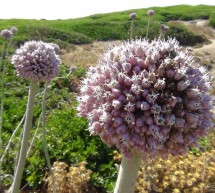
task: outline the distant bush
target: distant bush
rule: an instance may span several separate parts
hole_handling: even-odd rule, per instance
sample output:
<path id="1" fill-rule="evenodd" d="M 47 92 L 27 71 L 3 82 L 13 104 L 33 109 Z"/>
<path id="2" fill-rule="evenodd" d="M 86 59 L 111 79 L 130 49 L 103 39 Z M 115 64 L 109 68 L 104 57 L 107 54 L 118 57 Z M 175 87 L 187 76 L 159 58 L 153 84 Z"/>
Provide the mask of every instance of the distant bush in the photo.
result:
<path id="1" fill-rule="evenodd" d="M 82 24 L 81 25 L 77 24 L 72 27 L 74 31 L 79 32 L 77 33 L 83 32 L 88 36 L 94 40 L 106 41 L 109 40 L 121 40 L 128 39 L 129 35 L 128 34 L 128 30 L 130 27 L 130 22 L 127 21 L 118 23 L 106 22 L 100 22 L 94 21 L 96 22 L 93 22 Z"/>
<path id="2" fill-rule="evenodd" d="M 92 39 L 85 35 L 84 34 L 73 31 L 68 32 L 66 31 L 61 30 L 47 27 L 33 27 L 30 32 L 32 38 L 45 40 L 46 39 L 52 38 L 52 40 L 54 39 L 62 41 L 67 43 L 74 44 L 84 44 L 91 43 L 92 41 Z"/>
<path id="3" fill-rule="evenodd" d="M 170 29 L 166 35 L 167 36 L 171 37 L 175 37 L 179 42 L 182 45 L 188 46 L 192 46 L 198 43 L 201 43 L 205 41 L 207 39 L 202 36 L 194 33 L 190 31 L 184 26 L 178 24 L 174 24 L 174 23 L 169 25 Z"/>
<path id="4" fill-rule="evenodd" d="M 15 46 L 19 47 L 25 43 L 27 40 L 28 42 L 28 37 L 24 35 L 17 35 L 19 36 L 14 36 L 13 43 L 14 41 Z"/>
<path id="5" fill-rule="evenodd" d="M 214 8 L 210 6 L 204 5 L 190 6 L 192 5 L 183 5 L 177 6 L 177 5 L 175 6 L 170 6 L 162 8 L 156 8 L 159 10 L 157 10 L 159 15 L 163 16 L 164 20 L 164 21 L 177 20 L 181 20 L 186 21 L 198 19 L 208 19 L 213 11 Z"/>
<path id="6" fill-rule="evenodd" d="M 215 12 L 213 13 L 212 13 L 209 19 L 209 25 L 210 25 L 215 28 Z"/>

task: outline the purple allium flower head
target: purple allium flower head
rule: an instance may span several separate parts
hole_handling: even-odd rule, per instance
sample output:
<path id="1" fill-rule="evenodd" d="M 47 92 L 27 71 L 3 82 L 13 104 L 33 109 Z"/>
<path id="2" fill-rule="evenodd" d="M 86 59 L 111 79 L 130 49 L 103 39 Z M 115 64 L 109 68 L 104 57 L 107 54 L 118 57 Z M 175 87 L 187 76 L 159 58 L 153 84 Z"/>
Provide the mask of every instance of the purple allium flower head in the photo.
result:
<path id="1" fill-rule="evenodd" d="M 163 24 L 160 26 L 161 31 L 165 33 L 169 31 L 169 26 L 167 26 Z"/>
<path id="2" fill-rule="evenodd" d="M 155 12 L 154 10 L 148 10 L 147 13 L 148 16 L 153 16 Z"/>
<path id="3" fill-rule="evenodd" d="M 5 29 L 0 32 L 0 36 L 5 39 L 8 40 L 12 37 L 12 32 L 10 30 L 6 29 Z"/>
<path id="4" fill-rule="evenodd" d="M 21 78 L 29 80 L 34 81 L 48 81 L 55 77 L 58 73 L 58 66 L 61 62 L 59 58 L 54 49 L 55 49 L 50 43 L 46 43 L 41 41 L 28 41 L 22 46 L 18 49 L 17 49 L 15 54 L 12 57 L 11 61 L 14 65 L 16 69 L 18 76 L 23 77 Z"/>
<path id="5" fill-rule="evenodd" d="M 12 34 L 16 34 L 18 31 L 19 30 L 15 27 L 11 27 L 10 30 Z"/>
<path id="6" fill-rule="evenodd" d="M 70 66 L 69 70 L 70 68 L 70 72 L 73 72 L 77 70 L 77 66 L 73 65 L 74 66 Z"/>
<path id="7" fill-rule="evenodd" d="M 175 39 L 161 40 L 163 39 L 157 39 L 150 42 L 144 39 L 137 39 L 114 46 L 106 51 L 99 61 L 97 66 L 91 67 L 82 83 L 78 109 L 81 115 L 89 119 L 90 132 L 94 135 L 99 135 L 103 141 L 110 146 L 114 145 L 124 154 L 129 157 L 135 151 L 142 153 L 144 157 L 157 155 L 162 156 L 169 154 L 176 155 L 184 153 L 191 147 L 196 144 L 197 145 L 196 141 L 207 133 L 212 127 L 212 104 L 213 100 L 209 93 L 210 77 L 208 76 L 206 68 L 202 67 L 194 61 L 190 51 L 183 50 Z"/>
<path id="8" fill-rule="evenodd" d="M 136 13 L 130 13 L 129 16 L 130 19 L 132 20 L 136 19 L 137 15 Z"/>

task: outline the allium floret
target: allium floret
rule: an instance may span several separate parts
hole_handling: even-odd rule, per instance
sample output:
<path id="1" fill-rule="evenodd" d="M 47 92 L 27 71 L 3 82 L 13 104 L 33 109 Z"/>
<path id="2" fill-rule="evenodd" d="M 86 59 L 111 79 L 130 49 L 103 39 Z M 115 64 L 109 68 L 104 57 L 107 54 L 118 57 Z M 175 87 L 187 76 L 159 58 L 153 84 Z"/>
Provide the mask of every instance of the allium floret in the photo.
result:
<path id="1" fill-rule="evenodd" d="M 48 81 L 55 77 L 58 73 L 58 66 L 61 62 L 57 54 L 56 53 L 55 48 L 53 44 L 47 43 L 40 41 L 28 41 L 22 46 L 18 49 L 17 49 L 15 54 L 12 57 L 11 61 L 14 65 L 16 69 L 18 76 L 22 77 L 24 79 L 34 81 L 44 81 L 42 82 Z"/>
<path id="2" fill-rule="evenodd" d="M 178 43 L 175 39 L 161 40 L 163 39 L 157 39 L 150 42 L 144 39 L 136 39 L 116 45 L 105 52 L 99 61 L 97 66 L 89 68 L 86 78 L 82 82 L 81 90 L 78 109 L 81 116 L 86 116 L 89 120 L 90 131 L 92 135 L 99 135 L 103 141 L 110 146 L 116 146 L 121 152 L 127 156 L 132 156 L 132 152 L 137 151 L 141 153 L 144 157 L 157 155 L 164 156 L 168 154 L 176 155 L 186 153 L 188 149 L 198 144 L 197 140 L 207 134 L 212 127 L 212 98 L 209 93 L 210 78 L 206 69 L 195 62 L 189 50 L 182 50 Z"/>

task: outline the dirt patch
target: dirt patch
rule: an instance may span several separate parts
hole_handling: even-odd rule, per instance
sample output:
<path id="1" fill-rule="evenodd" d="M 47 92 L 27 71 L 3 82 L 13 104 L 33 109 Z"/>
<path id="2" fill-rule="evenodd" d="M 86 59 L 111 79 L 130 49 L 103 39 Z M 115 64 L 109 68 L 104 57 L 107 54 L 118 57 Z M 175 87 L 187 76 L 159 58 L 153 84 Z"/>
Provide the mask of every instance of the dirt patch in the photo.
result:
<path id="1" fill-rule="evenodd" d="M 197 33 L 204 36 L 209 39 L 214 39 L 215 37 L 215 29 L 213 27 L 209 26 L 209 20 L 205 20 L 197 19 L 198 20 L 184 21 L 180 21 L 178 20 L 174 21 L 170 21 L 170 23 L 172 22 L 178 24 L 176 23 L 184 25 L 191 31 L 195 33 Z"/>
<path id="2" fill-rule="evenodd" d="M 91 44 L 81 45 L 74 46 L 74 49 L 69 51 L 69 52 L 65 50 L 62 51 L 61 58 L 64 64 L 71 66 L 82 65 L 80 66 L 94 65 L 96 64 L 101 54 L 107 49 L 115 44 L 117 44 L 122 41 L 110 41 L 106 42 L 96 41 Z"/>

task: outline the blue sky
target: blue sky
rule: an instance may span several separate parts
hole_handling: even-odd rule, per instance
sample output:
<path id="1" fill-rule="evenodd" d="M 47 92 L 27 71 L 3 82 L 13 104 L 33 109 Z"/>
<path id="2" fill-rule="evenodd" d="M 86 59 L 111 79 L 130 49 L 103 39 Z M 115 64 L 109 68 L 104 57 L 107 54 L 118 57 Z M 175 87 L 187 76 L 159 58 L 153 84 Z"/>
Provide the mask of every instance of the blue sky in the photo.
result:
<path id="1" fill-rule="evenodd" d="M 0 19 L 20 18 L 27 19 L 50 19 L 48 20 L 57 19 L 65 19 L 82 17 L 94 14 L 101 13 L 108 13 L 117 11 L 121 11 L 131 9 L 142 8 L 146 8 L 154 6 L 166 6 L 182 4 L 196 5 L 201 4 L 211 5 L 215 5 L 215 0 L 154 0 L 76 0 L 17 0 L 2 0 L 1 4 Z"/>

